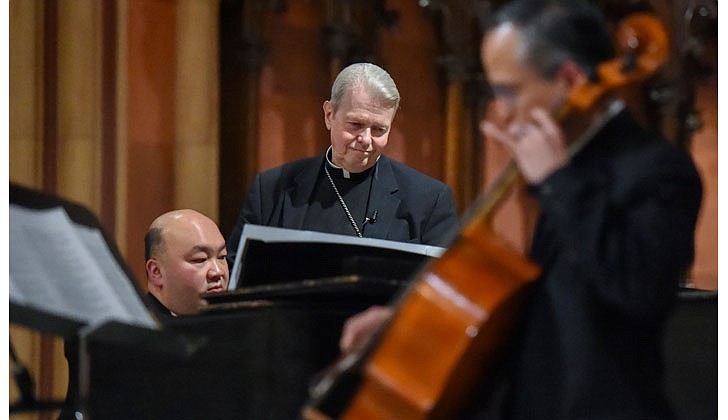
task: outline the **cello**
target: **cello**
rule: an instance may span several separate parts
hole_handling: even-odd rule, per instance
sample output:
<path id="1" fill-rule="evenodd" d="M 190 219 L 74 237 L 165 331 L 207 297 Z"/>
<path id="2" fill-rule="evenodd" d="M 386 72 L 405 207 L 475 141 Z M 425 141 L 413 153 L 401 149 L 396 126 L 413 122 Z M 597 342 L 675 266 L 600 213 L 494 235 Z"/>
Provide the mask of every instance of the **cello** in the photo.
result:
<path id="1" fill-rule="evenodd" d="M 512 161 L 472 207 L 457 238 L 440 258 L 432 261 L 417 273 L 396 304 L 393 316 L 365 345 L 340 360 L 313 385 L 310 400 L 304 408 L 304 417 L 308 419 L 447 419 L 456 417 L 476 385 L 492 373 L 509 340 L 531 288 L 541 272 L 538 266 L 495 235 L 490 227 L 493 214 L 520 176 L 517 165 Z M 599 110 L 599 119 L 589 126 L 569 148 L 569 155 L 575 155 L 610 118 L 622 109 L 621 102 L 605 101 L 617 89 L 647 78 L 664 63 L 668 50 L 667 32 L 657 19 L 648 14 L 634 14 L 621 21 L 615 36 L 619 53 L 617 58 L 601 64 L 597 69 L 598 82 L 586 81 L 572 90 L 566 103 L 555 117 L 560 121 L 591 110 Z"/>

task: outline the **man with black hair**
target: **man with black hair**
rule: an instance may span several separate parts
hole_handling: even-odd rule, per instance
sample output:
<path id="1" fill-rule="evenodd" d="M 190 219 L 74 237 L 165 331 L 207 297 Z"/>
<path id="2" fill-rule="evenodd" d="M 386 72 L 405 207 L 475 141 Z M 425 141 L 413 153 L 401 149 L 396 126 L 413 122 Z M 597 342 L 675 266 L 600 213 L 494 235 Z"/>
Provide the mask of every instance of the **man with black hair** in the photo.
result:
<path id="1" fill-rule="evenodd" d="M 506 115 L 505 123 L 482 122 L 483 134 L 500 142 L 510 150 L 533 196 L 537 199 L 541 210 L 529 256 L 543 268 L 525 315 L 514 360 L 515 376 L 502 417 L 512 419 L 666 419 L 672 416 L 664 394 L 661 333 L 666 320 L 676 300 L 678 287 L 694 256 L 694 231 L 701 200 L 700 178 L 690 158 L 659 135 L 639 125 L 619 100 L 607 97 L 603 105 L 568 120 L 556 120 L 573 90 L 594 79 L 598 65 L 614 57 L 611 37 L 602 15 L 586 1 L 522 1 L 509 2 L 488 24 L 481 46 L 482 65 L 500 111 Z M 573 121 L 587 124 L 595 133 L 573 132 Z"/>
<path id="2" fill-rule="evenodd" d="M 503 7 L 488 19 L 481 45 L 481 60 L 499 118 L 497 122 L 486 120 L 480 126 L 484 135 L 502 143 L 511 153 L 531 193 L 539 203 L 540 214 L 528 256 L 542 268 L 506 358 L 500 365 L 500 386 L 493 387 L 492 378 L 484 378 L 483 388 L 475 391 L 468 418 L 531 419 L 671 419 L 673 415 L 663 389 L 662 330 L 676 301 L 679 284 L 694 257 L 694 231 L 702 194 L 699 176 L 689 156 L 654 132 L 639 125 L 620 100 L 607 96 L 588 112 L 557 120 L 574 90 L 590 81 L 598 82 L 596 69 L 615 55 L 607 24 L 600 12 L 586 1 L 514 0 Z M 391 314 L 391 309 L 373 308 L 349 320 L 342 335 L 342 351 L 352 349 Z M 493 388 L 501 390 L 497 399 L 485 394 Z"/>

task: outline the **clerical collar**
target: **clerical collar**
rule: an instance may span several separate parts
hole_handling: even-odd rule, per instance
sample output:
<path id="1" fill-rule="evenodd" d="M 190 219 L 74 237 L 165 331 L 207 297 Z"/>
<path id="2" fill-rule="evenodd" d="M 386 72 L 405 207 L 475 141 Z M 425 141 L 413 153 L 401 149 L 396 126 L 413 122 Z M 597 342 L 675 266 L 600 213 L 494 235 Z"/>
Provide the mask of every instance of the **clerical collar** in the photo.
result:
<path id="1" fill-rule="evenodd" d="M 353 175 L 355 179 L 364 179 L 368 177 L 376 165 L 360 173 L 353 174 L 347 170 L 334 164 L 331 159 L 332 159 L 332 146 L 329 146 L 325 154 L 327 165 L 331 168 L 335 170 L 330 172 L 333 174 L 339 173 L 344 177 L 342 178 L 351 179 Z"/>

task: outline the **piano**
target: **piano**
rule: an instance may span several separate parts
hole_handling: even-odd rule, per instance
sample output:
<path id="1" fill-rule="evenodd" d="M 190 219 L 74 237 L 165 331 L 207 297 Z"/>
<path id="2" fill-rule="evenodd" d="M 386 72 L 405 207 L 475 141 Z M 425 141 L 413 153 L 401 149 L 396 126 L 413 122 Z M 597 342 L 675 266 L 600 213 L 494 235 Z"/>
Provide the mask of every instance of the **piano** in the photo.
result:
<path id="1" fill-rule="evenodd" d="M 343 321 L 370 303 L 365 301 L 337 304 L 332 301 L 298 302 L 254 301 L 238 301 L 235 307 L 174 321 L 162 332 L 136 329 L 125 325 L 109 325 L 92 334 L 87 343 L 90 360 L 90 391 L 85 409 L 92 419 L 298 419 L 302 408 L 309 398 L 308 386 L 338 357 L 338 341 Z M 676 310 L 668 325 L 665 344 L 667 390 L 679 419 L 713 419 L 717 417 L 717 291 L 682 290 Z"/>

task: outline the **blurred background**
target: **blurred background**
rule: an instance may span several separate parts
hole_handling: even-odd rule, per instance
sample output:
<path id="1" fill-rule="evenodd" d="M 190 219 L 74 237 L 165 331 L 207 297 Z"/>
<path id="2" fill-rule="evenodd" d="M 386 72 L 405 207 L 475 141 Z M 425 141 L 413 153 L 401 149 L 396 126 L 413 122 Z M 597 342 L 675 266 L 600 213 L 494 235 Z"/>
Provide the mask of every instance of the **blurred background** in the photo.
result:
<path id="1" fill-rule="evenodd" d="M 403 98 L 391 134 L 388 155 L 451 185 L 461 215 L 509 159 L 504 151 L 483 139 L 476 127 L 488 111 L 489 92 L 480 69 L 477 14 L 486 14 L 506 1 L 446 0 L 437 1 L 393 0 L 9 0 L 9 182 L 52 193 L 89 207 L 114 239 L 142 288 L 146 287 L 143 256 L 143 236 L 154 217 L 174 208 L 194 208 L 217 221 L 226 237 L 230 232 L 253 174 L 292 160 L 322 153 L 330 142 L 323 120 L 322 102 L 329 98 L 331 82 L 340 69 L 355 61 L 375 62 L 391 73 Z M 705 193 L 696 236 L 696 261 L 685 283 L 698 288 L 717 290 L 717 27 L 717 0 L 594 1 L 615 25 L 628 14 L 646 10 L 660 17 L 672 39 L 669 63 L 644 84 L 628 92 L 628 104 L 649 124 L 692 155 L 700 170 Z M 67 374 L 61 341 L 10 324 L 11 340 L 36 376 L 39 397 L 64 398 Z M 526 248 L 535 209 L 516 191 L 495 219 L 495 230 L 521 250 Z M 54 418 L 53 413 L 19 415 L 13 418 Z M 10 402 L 18 395 L 11 377 Z"/>

